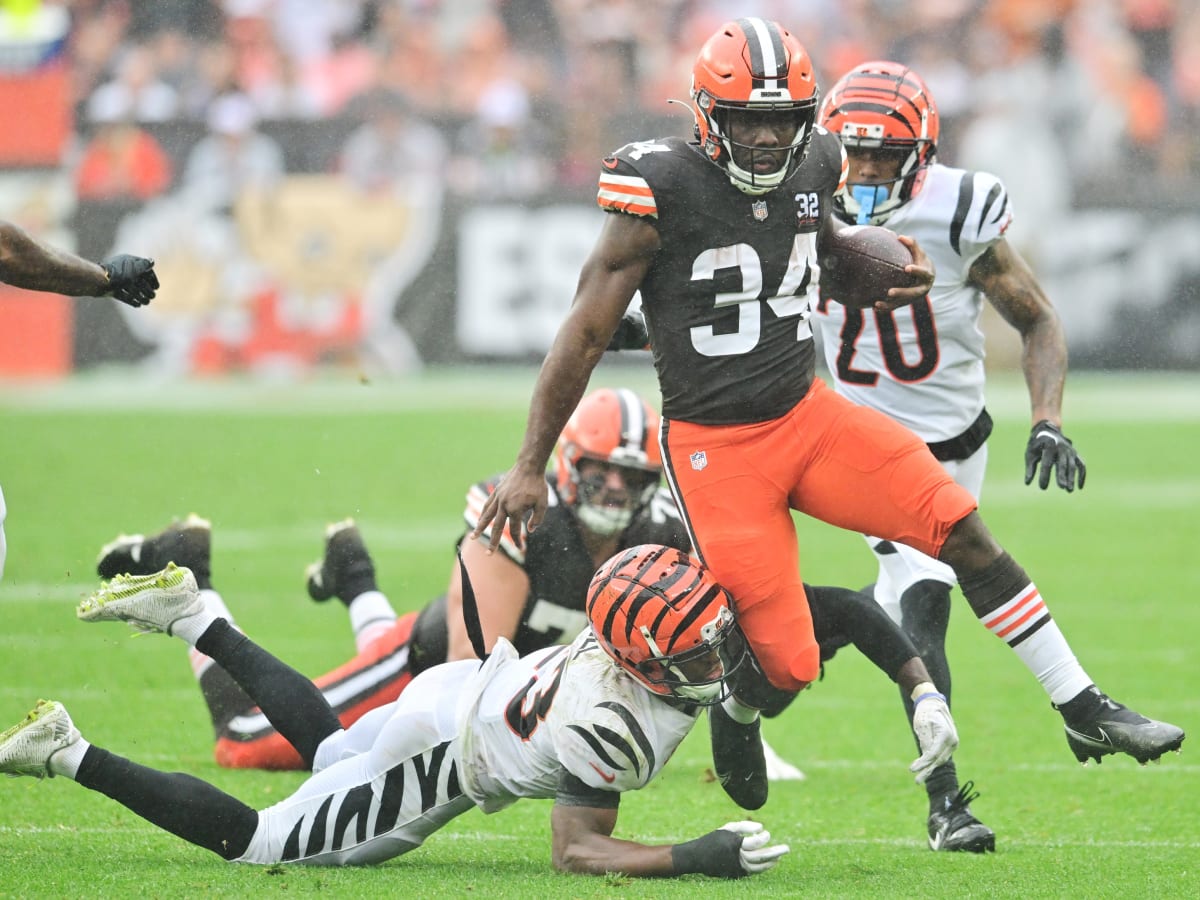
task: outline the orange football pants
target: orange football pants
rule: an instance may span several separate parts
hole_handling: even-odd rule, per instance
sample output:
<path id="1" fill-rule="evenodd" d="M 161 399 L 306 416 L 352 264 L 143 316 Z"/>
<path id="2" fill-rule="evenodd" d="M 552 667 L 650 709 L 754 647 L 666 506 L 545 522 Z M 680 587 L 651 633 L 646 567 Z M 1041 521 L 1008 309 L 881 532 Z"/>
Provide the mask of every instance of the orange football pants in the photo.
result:
<path id="1" fill-rule="evenodd" d="M 903 543 L 936 557 L 952 527 L 977 507 L 973 495 L 954 482 L 917 436 L 885 415 L 845 400 L 817 378 L 804 398 L 787 414 L 766 422 L 721 426 L 664 420 L 661 446 L 670 484 L 701 561 L 735 599 L 739 623 L 769 681 L 779 690 L 800 690 L 819 676 L 819 653 L 801 577 L 800 557 L 792 509 L 839 527 Z"/>

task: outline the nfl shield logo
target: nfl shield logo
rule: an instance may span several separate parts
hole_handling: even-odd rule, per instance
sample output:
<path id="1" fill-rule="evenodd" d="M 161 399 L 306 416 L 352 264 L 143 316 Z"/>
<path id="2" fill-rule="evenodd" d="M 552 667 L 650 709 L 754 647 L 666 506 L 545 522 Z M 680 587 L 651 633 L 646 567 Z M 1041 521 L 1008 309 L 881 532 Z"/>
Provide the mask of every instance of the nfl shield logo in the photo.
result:
<path id="1" fill-rule="evenodd" d="M 703 470 L 707 465 L 706 451 L 698 451 L 690 454 L 690 463 L 692 468 L 697 471 Z"/>
<path id="2" fill-rule="evenodd" d="M 762 200 L 757 200 L 752 203 L 752 212 L 753 216 L 756 221 L 763 221 L 767 218 L 768 214 L 766 201 Z"/>

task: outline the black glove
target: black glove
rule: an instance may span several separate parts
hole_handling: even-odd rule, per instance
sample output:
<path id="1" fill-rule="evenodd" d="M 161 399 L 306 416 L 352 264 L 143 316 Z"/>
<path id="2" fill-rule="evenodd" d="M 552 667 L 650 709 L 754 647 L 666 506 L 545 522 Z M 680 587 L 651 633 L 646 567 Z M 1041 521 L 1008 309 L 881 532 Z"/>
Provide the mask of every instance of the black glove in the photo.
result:
<path id="1" fill-rule="evenodd" d="M 136 308 L 148 304 L 159 287 L 159 282 L 153 269 L 155 260 L 123 254 L 109 258 L 100 264 L 108 279 L 108 288 L 106 294 L 121 302 Z"/>
<path id="2" fill-rule="evenodd" d="M 1031 484 L 1040 462 L 1041 468 L 1038 485 L 1043 490 L 1048 489 L 1052 469 L 1056 469 L 1056 479 L 1059 487 L 1071 493 L 1077 487 L 1083 488 L 1086 475 L 1086 467 L 1083 460 L 1059 428 L 1047 420 L 1042 420 L 1033 426 L 1025 452 L 1025 484 Z"/>
<path id="3" fill-rule="evenodd" d="M 730 823 L 697 839 L 671 847 L 674 875 L 697 873 L 717 877 L 735 879 L 765 871 L 775 866 L 781 857 L 790 851 L 787 844 L 768 845 L 772 837 L 762 824 L 750 821 L 739 821 Z"/>
<path id="4" fill-rule="evenodd" d="M 622 318 L 605 351 L 640 350 L 650 350 L 650 341 L 644 319 L 641 313 L 636 311 L 628 311 Z"/>

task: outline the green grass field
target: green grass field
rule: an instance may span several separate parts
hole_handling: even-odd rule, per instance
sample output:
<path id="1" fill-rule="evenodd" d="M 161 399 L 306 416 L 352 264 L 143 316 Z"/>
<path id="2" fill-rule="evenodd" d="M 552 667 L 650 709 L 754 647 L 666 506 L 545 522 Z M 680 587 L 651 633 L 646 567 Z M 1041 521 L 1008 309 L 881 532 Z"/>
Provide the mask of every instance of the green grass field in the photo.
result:
<path id="1" fill-rule="evenodd" d="M 519 442 L 532 372 L 433 375 L 394 385 L 323 381 L 289 386 L 142 385 L 112 375 L 65 386 L 0 388 L 0 480 L 8 502 L 8 561 L 0 596 L 0 729 L 18 720 L 39 696 L 63 700 L 89 740 L 149 765 L 198 774 L 259 808 L 286 796 L 302 776 L 219 770 L 212 761 L 208 720 L 180 643 L 157 635 L 132 640 L 119 624 L 83 626 L 72 615 L 75 603 L 92 588 L 95 551 L 119 531 L 151 531 L 192 510 L 214 521 L 213 579 L 244 628 L 268 648 L 313 676 L 352 654 L 350 629 L 338 604 L 315 606 L 303 594 L 302 568 L 319 554 L 324 524 L 350 514 L 359 519 L 385 589 L 399 609 L 417 608 L 443 589 L 466 486 L 508 465 Z M 1008 649 L 981 629 L 960 597 L 950 622 L 959 769 L 983 794 L 973 808 L 998 834 L 998 853 L 987 857 L 932 854 L 924 842 L 925 797 L 905 769 L 915 754 L 893 686 L 859 656 L 845 651 L 827 667 L 826 678 L 765 730 L 775 747 L 809 775 L 806 781 L 776 785 L 759 818 L 793 850 L 773 872 L 734 884 L 695 878 L 651 882 L 556 875 L 549 864 L 549 802 L 524 802 L 494 816 L 464 815 L 413 854 L 368 870 L 234 867 L 151 826 L 111 801 L 62 780 L 0 780 L 0 897 L 297 895 L 454 897 L 775 896 L 850 897 L 1200 897 L 1200 768 L 1189 751 L 1143 769 L 1125 757 L 1083 769 L 1068 752 L 1058 717 L 1035 681 Z M 1111 694 L 1150 714 L 1200 731 L 1200 567 L 1195 556 L 1200 529 L 1200 380 L 1075 376 L 1068 404 L 1068 431 L 1088 461 L 1088 488 L 1073 496 L 1023 487 L 1021 457 L 1028 426 L 1019 384 L 997 379 L 990 403 L 998 421 L 982 508 L 992 528 L 1034 577 L 1089 673 Z M 624 798 L 617 836 L 674 843 L 743 816 L 710 778 L 707 730 L 701 725 L 651 787 Z M 799 519 L 806 579 L 857 586 L 872 580 L 872 564 L 860 538 Z M 655 396 L 644 372 L 605 367 L 595 383 L 631 383 Z"/>

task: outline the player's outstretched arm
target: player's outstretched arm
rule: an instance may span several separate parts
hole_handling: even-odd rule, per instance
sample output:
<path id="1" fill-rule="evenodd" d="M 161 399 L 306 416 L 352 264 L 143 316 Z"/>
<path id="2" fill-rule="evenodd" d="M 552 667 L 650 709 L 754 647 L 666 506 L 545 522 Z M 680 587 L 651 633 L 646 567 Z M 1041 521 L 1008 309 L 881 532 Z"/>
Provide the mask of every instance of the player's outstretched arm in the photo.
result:
<path id="1" fill-rule="evenodd" d="M 159 285 L 153 269 L 154 260 L 126 255 L 117 256 L 98 264 L 41 242 L 16 225 L 0 221 L 0 281 L 24 289 L 57 293 L 72 296 L 110 296 L 135 307 L 148 303 L 154 296 Z"/>
<path id="2" fill-rule="evenodd" d="M 1062 401 L 1068 364 L 1068 350 L 1060 318 L 1026 261 L 1005 239 L 990 246 L 971 267 L 968 280 L 984 293 L 1003 318 L 1019 332 L 1022 343 L 1021 363 L 1030 398 L 1031 418 L 1034 423 L 1026 449 L 1025 483 L 1030 484 L 1041 466 L 1038 483 L 1042 490 L 1048 489 L 1052 472 L 1059 487 L 1069 492 L 1084 486 L 1086 466 L 1071 442 L 1062 432 Z"/>
<path id="3" fill-rule="evenodd" d="M 790 848 L 784 844 L 770 845 L 770 834 L 760 823 L 744 821 L 730 823 L 697 839 L 676 845 L 648 845 L 610 837 L 617 819 L 617 809 L 576 806 L 557 802 L 552 811 L 553 859 L 556 869 L 579 874 L 622 873 L 629 876 L 656 877 L 697 874 L 728 878 L 739 878 L 771 869 Z"/>
<path id="4" fill-rule="evenodd" d="M 544 360 L 533 390 L 525 436 L 515 463 L 485 503 L 471 536 L 476 539 L 491 525 L 490 550 L 497 550 L 506 526 L 516 547 L 522 547 L 524 530 L 534 531 L 544 516 L 548 502 L 544 471 L 557 438 L 585 391 L 592 371 L 602 356 L 651 263 L 660 243 L 654 226 L 642 218 L 616 213 L 607 215 L 601 234 L 583 267 L 572 306 Z"/>

